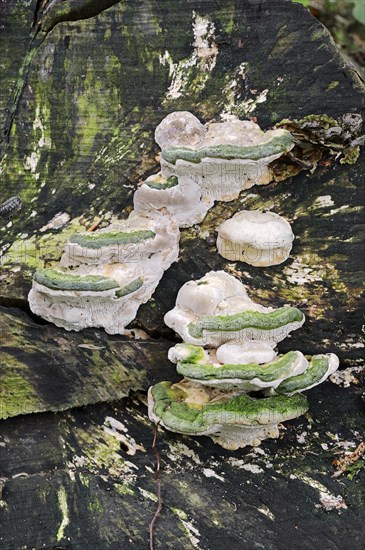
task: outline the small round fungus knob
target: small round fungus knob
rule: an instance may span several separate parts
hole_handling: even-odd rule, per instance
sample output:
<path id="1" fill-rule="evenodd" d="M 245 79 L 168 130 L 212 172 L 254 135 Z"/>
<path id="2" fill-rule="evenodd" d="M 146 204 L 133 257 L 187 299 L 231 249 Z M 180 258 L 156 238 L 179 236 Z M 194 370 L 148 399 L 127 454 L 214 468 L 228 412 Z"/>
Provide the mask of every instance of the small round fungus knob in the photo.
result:
<path id="1" fill-rule="evenodd" d="M 157 127 L 155 131 L 155 140 L 159 146 L 163 149 L 168 147 L 172 147 L 177 145 L 190 146 L 198 144 L 204 137 L 206 133 L 206 130 L 203 124 L 191 113 L 187 111 L 177 111 L 166 116 Z"/>
<path id="2" fill-rule="evenodd" d="M 291 250 L 294 237 L 290 224 L 282 217 L 272 212 L 249 211 L 243 210 L 234 215 L 231 219 L 225 221 L 218 228 L 217 248 L 219 252 L 224 258 L 235 261 L 241 261 L 257 267 L 265 267 L 279 264 L 285 261 L 289 256 Z"/>

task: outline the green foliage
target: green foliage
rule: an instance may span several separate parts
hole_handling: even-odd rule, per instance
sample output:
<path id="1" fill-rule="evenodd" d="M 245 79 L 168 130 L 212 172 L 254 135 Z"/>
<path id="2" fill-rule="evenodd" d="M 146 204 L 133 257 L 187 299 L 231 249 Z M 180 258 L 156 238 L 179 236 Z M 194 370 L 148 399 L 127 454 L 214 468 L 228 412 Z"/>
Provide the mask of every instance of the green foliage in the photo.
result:
<path id="1" fill-rule="evenodd" d="M 358 460 L 358 461 L 351 465 L 348 465 L 346 468 L 347 477 L 351 480 L 355 479 L 354 478 L 365 465 L 365 462 L 362 460 Z"/>
<path id="2" fill-rule="evenodd" d="M 365 5 L 364 0 L 354 0 L 354 4 L 355 4 L 353 11 L 353 15 L 356 20 L 365 25 Z"/>
<path id="3" fill-rule="evenodd" d="M 306 7 L 309 7 L 310 3 L 310 0 L 293 0 L 300 3 Z"/>

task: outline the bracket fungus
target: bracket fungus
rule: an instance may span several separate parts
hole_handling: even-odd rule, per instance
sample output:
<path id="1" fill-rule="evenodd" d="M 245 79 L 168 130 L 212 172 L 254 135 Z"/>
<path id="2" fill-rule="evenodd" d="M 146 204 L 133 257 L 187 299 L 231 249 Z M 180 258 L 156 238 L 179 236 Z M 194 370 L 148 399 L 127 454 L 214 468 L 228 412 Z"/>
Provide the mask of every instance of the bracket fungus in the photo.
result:
<path id="1" fill-rule="evenodd" d="M 273 175 L 269 164 L 292 149 L 295 144 L 289 131 L 276 129 L 263 132 L 257 124 L 251 121 L 242 121 L 233 117 L 228 121 L 204 125 L 191 113 L 182 111 L 169 114 L 156 129 L 155 140 L 161 148 L 161 172 L 163 176 L 187 176 L 201 187 L 203 195 L 213 201 L 217 200 L 226 201 L 236 199 L 240 192 L 257 184 L 269 184 Z"/>
<path id="2" fill-rule="evenodd" d="M 222 271 L 212 271 L 197 281 L 189 281 L 179 290 L 175 308 L 166 314 L 164 321 L 182 337 L 183 343 L 176 345 L 169 350 L 168 357 L 176 366 L 177 372 L 185 378 L 177 384 L 162 382 L 150 388 L 148 396 L 150 418 L 173 432 L 196 435 L 207 435 L 226 449 L 234 450 L 249 445 L 259 445 L 263 439 L 279 437 L 278 423 L 303 415 L 307 409 L 307 399 L 300 393 L 326 380 L 339 367 L 339 360 L 335 354 L 315 355 L 310 361 L 299 351 L 291 351 L 279 357 L 274 349 L 277 343 L 304 323 L 304 315 L 296 308 L 285 307 L 274 310 L 254 303 L 247 295 L 246 289 L 238 279 Z M 262 392 L 258 399 L 246 394 Z"/>
<path id="3" fill-rule="evenodd" d="M 63 267 L 79 266 L 83 264 L 94 265 L 118 262 L 129 263 L 144 263 L 154 261 L 155 264 L 160 263 L 163 270 L 167 269 L 171 264 L 178 259 L 180 232 L 171 218 L 160 215 L 150 217 L 132 212 L 127 220 L 114 222 L 109 227 L 92 232 L 84 232 L 72 236 L 65 246 L 64 253 L 59 264 Z"/>
<path id="4" fill-rule="evenodd" d="M 337 356 L 333 354 L 314 355 L 310 361 L 299 351 L 290 351 L 280 357 L 276 356 L 274 360 L 268 362 L 256 363 L 239 362 L 240 356 L 238 355 L 235 363 L 222 362 L 217 359 L 217 350 L 206 350 L 202 347 L 189 344 L 178 344 L 169 350 L 169 359 L 177 365 L 177 372 L 187 379 L 201 384 L 228 390 L 238 389 L 245 392 L 268 390 L 264 393 L 272 395 L 276 394 L 291 395 L 298 392 L 310 389 L 324 381 L 338 368 L 339 364 Z"/>
<path id="5" fill-rule="evenodd" d="M 169 358 L 177 363 L 177 372 L 191 381 L 223 389 L 238 389 L 245 392 L 258 391 L 268 388 L 275 388 L 288 378 L 304 373 L 309 363 L 300 351 L 291 351 L 280 357 L 276 357 L 273 361 L 261 364 L 257 363 L 237 363 L 233 364 L 227 363 L 221 364 L 217 359 L 214 352 L 210 353 L 201 347 L 187 344 L 177 344 L 173 352 L 169 354 Z"/>
<path id="6" fill-rule="evenodd" d="M 146 289 L 142 271 L 139 266 L 131 264 L 116 264 L 101 265 L 96 268 L 84 267 L 73 270 L 49 269 L 43 269 L 36 271 L 33 280 L 33 285 L 28 297 L 31 310 L 38 315 L 67 330 L 79 330 L 89 327 L 103 327 L 110 334 L 123 333 L 126 325 L 133 320 L 140 304 L 147 300 L 149 296 Z"/>
<path id="7" fill-rule="evenodd" d="M 182 176 L 178 178 L 174 176 L 165 177 L 160 173 L 151 176 L 137 189 L 134 195 L 134 208 L 136 212 L 143 213 L 147 213 L 152 217 L 155 212 L 169 215 L 179 227 L 189 227 L 202 221 L 206 215 L 207 211 L 213 206 L 214 202 L 208 197 L 203 197 L 201 187 L 190 178 Z"/>
<path id="8" fill-rule="evenodd" d="M 227 342 L 266 342 L 273 348 L 280 341 L 287 337 L 290 332 L 299 328 L 303 325 L 305 318 L 304 314 L 298 309 L 293 307 L 283 307 L 275 309 L 257 304 L 250 299 L 244 286 L 239 280 L 223 271 L 211 271 L 199 280 L 187 282 L 179 291 L 174 309 L 166 313 L 164 320 L 167 325 L 178 333 L 185 342 L 198 345 L 206 345 L 217 347 Z"/>
<path id="9" fill-rule="evenodd" d="M 52 277 L 49 272 L 38 271 L 34 278 L 28 301 L 33 312 L 69 330 L 80 330 L 88 326 L 103 327 L 110 333 L 124 333 L 126 324 L 133 320 L 140 304 L 146 302 L 152 295 L 166 269 L 179 258 L 179 227 L 188 227 L 201 222 L 216 200 L 230 200 L 255 183 L 268 183 L 271 179 L 270 163 L 293 147 L 292 135 L 286 130 L 273 130 L 263 133 L 256 123 L 234 119 L 226 122 L 203 125 L 191 112 L 175 112 L 167 116 L 156 129 L 155 138 L 161 149 L 161 172 L 148 178 L 136 192 L 134 198 L 134 210 L 127 220 L 115 222 L 107 228 L 75 235 L 67 242 L 60 263 L 61 270 L 56 269 Z M 223 308 L 219 313 L 224 317 L 212 319 L 223 326 L 222 333 L 233 330 L 246 340 L 258 339 L 259 330 L 273 331 L 272 344 L 286 336 L 284 325 L 290 330 L 300 325 L 301 315 L 284 309 L 276 312 L 255 304 L 239 290 L 241 307 L 243 300 L 249 307 L 238 309 L 234 318 Z M 126 306 L 124 296 L 117 295 L 112 288 L 103 290 L 101 296 L 83 280 L 83 288 L 73 288 L 77 277 L 86 278 L 109 277 L 111 271 L 117 281 L 116 288 L 129 287 L 130 279 L 143 281 L 140 287 L 131 293 Z M 198 343 L 206 333 L 217 331 L 201 324 L 213 320 L 201 318 L 200 325 L 192 323 L 190 328 L 192 343 Z M 52 288 L 55 278 L 63 281 L 63 288 Z M 278 336 L 283 329 L 285 336 Z"/>
<path id="10" fill-rule="evenodd" d="M 250 445 L 258 446 L 264 438 L 277 438 L 279 434 L 278 424 L 304 414 L 308 408 L 307 399 L 301 393 L 293 396 L 276 396 L 259 399 L 252 398 L 247 395 L 221 391 L 214 388 L 205 387 L 185 381 L 173 385 L 169 382 L 161 382 L 150 388 L 148 394 L 149 417 L 153 421 L 160 424 L 170 431 L 184 434 L 201 436 L 206 435 L 225 449 L 234 450 Z"/>
<path id="11" fill-rule="evenodd" d="M 179 227 L 188 227 L 201 222 L 216 200 L 233 200 L 243 190 L 255 184 L 268 184 L 272 178 L 270 163 L 293 148 L 293 138 L 287 130 L 262 131 L 257 124 L 232 117 L 229 121 L 204 125 L 190 112 L 176 112 L 167 116 L 156 129 L 155 138 L 161 149 L 161 172 L 146 179 L 134 194 L 134 210 L 126 221 L 115 221 L 108 228 L 76 234 L 67 242 L 58 268 L 39 269 L 34 276 L 28 304 L 33 312 L 67 330 L 80 330 L 87 327 L 103 327 L 110 334 L 125 334 L 127 325 L 135 318 L 139 306 L 151 297 L 166 269 L 179 258 Z M 149 419 L 172 431 L 193 435 L 207 435 L 224 448 L 234 450 L 249 445 L 259 445 L 263 439 L 279 437 L 279 423 L 304 414 L 308 408 L 306 397 L 300 393 L 322 382 L 339 367 L 339 359 L 333 354 L 313 356 L 310 361 L 299 351 L 291 351 L 281 356 L 275 350 L 277 343 L 304 324 L 305 316 L 298 308 L 286 306 L 276 309 L 255 303 L 249 296 L 241 281 L 223 271 L 211 271 L 197 281 L 188 281 L 179 290 L 175 307 L 165 315 L 165 323 L 182 337 L 183 342 L 170 349 L 168 356 L 184 379 L 180 383 L 160 382 L 148 390 Z M 261 267 L 282 263 L 289 255 L 294 237 L 288 222 L 275 213 L 241 211 L 219 226 L 217 248 L 221 255 L 230 260 L 239 260 Z"/>
<path id="12" fill-rule="evenodd" d="M 60 263 L 60 269 L 48 269 L 38 270 L 34 275 L 32 288 L 28 298 L 31 310 L 42 317 L 68 330 L 80 330 L 87 327 L 103 327 L 109 334 L 124 334 L 126 326 L 135 318 L 139 306 L 151 297 L 166 269 L 178 259 L 180 231 L 169 217 L 163 216 L 151 218 L 132 213 L 126 221 L 117 222 L 105 229 L 77 234 L 65 245 L 65 250 Z"/>
<path id="13" fill-rule="evenodd" d="M 290 224 L 282 217 L 272 212 L 265 212 L 244 210 L 237 213 L 231 218 L 225 221 L 218 227 L 217 248 L 220 255 L 229 260 L 245 262 L 256 267 L 263 267 L 277 265 L 284 262 L 289 256 L 291 250 L 294 237 Z"/>

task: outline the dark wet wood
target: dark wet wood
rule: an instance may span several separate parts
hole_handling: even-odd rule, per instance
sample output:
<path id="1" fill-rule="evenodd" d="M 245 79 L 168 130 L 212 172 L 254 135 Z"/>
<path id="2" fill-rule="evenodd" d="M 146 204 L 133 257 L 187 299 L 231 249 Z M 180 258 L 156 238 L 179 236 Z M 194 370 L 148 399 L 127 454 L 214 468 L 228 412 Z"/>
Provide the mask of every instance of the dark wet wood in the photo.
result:
<path id="1" fill-rule="evenodd" d="M 278 441 L 265 442 L 255 454 L 250 449 L 233 452 L 224 451 L 206 438 L 191 438 L 160 431 L 157 443 L 161 458 L 162 511 L 156 523 L 154 548 L 219 550 L 227 545 L 234 550 L 248 549 L 283 550 L 294 548 L 300 550 L 362 548 L 364 537 L 365 467 L 351 480 L 347 477 L 333 478 L 332 460 L 343 454 L 341 443 L 345 441 L 358 444 L 365 429 L 361 389 L 355 385 L 345 389 L 327 382 L 308 393 L 310 404 L 310 415 L 286 424 L 286 430 Z M 148 526 L 156 507 L 152 444 L 154 428 L 146 414 L 146 407 L 137 401 L 123 400 L 114 406 L 96 405 L 59 414 L 48 413 L 24 416 L 1 422 L 1 444 L 0 466 L 3 487 L 0 511 L 2 530 L 1 549 L 62 548 L 77 550 L 112 550 L 130 548 L 141 550 L 148 548 Z M 342 507 L 326 511 L 321 503 L 325 494 L 343 498 Z M 122 423 L 126 431 L 107 432 L 108 416 Z"/>

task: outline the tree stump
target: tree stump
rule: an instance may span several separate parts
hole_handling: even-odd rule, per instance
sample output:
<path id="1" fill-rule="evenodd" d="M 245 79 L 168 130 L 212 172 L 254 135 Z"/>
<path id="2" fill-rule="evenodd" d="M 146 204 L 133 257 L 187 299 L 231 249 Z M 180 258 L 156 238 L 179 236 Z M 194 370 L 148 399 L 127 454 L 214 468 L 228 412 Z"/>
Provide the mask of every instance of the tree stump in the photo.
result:
<path id="1" fill-rule="evenodd" d="M 257 450 L 226 452 L 204 438 L 198 440 L 159 431 L 158 442 L 162 464 L 161 480 L 164 508 L 156 523 L 156 548 L 261 548 L 277 550 L 288 548 L 362 548 L 364 536 L 364 469 L 333 479 L 332 460 L 347 447 L 353 450 L 365 432 L 360 367 L 364 349 L 361 307 L 363 260 L 363 211 L 364 151 L 354 164 L 344 164 L 327 144 L 315 171 L 304 170 L 284 180 L 279 168 L 277 181 L 265 187 L 254 187 L 234 202 L 216 204 L 202 224 L 182 231 L 180 260 L 167 271 L 151 301 L 141 307 L 133 327 L 146 331 L 148 339 L 133 341 L 125 337 L 110 337 L 98 329 L 69 334 L 31 315 L 26 301 L 35 268 L 56 265 L 68 236 L 101 220 L 105 226 L 112 216 L 127 217 L 138 182 L 158 170 L 158 149 L 153 140 L 154 127 L 171 111 L 190 110 L 204 122 L 232 113 L 243 119 L 255 118 L 263 129 L 309 116 L 321 131 L 330 117 L 340 125 L 365 112 L 365 87 L 357 72 L 342 60 L 327 30 L 300 5 L 286 0 L 108 0 L 103 3 L 92 0 L 3 0 L 1 5 L 0 98 L 2 202 L 17 194 L 25 204 L 21 214 L 2 224 L 0 408 L 1 421 L 1 547 L 7 550 L 42 548 L 105 550 L 148 547 L 148 526 L 156 507 L 152 444 L 154 428 L 148 420 L 144 395 L 150 383 L 177 377 L 165 354 L 176 337 L 163 323 L 163 314 L 173 307 L 178 289 L 188 280 L 201 277 L 211 269 L 224 269 L 240 277 L 256 301 L 276 307 L 286 304 L 297 305 L 306 313 L 307 325 L 278 347 L 282 352 L 297 348 L 308 354 L 335 351 L 344 369 L 342 387 L 329 381 L 309 393 L 310 414 L 290 423 L 281 440 L 266 442 Z M 290 220 L 296 238 L 290 258 L 281 266 L 259 269 L 240 263 L 233 264 L 218 256 L 215 244 L 215 227 L 242 208 L 272 210 Z"/>

